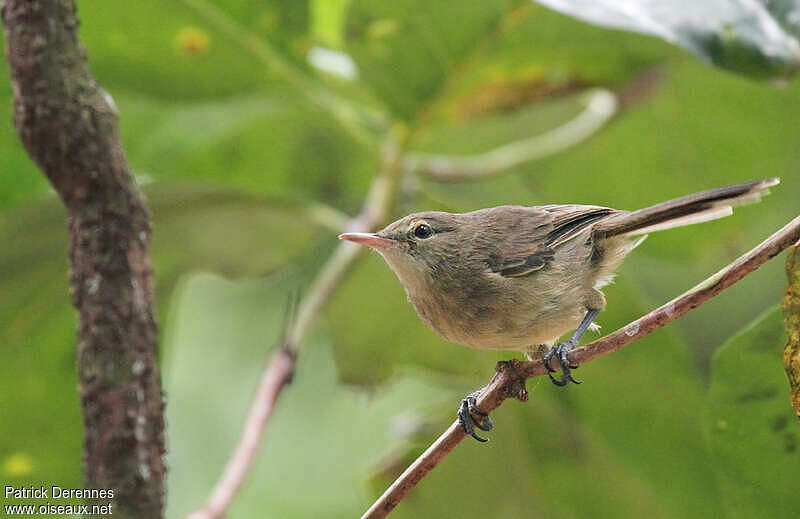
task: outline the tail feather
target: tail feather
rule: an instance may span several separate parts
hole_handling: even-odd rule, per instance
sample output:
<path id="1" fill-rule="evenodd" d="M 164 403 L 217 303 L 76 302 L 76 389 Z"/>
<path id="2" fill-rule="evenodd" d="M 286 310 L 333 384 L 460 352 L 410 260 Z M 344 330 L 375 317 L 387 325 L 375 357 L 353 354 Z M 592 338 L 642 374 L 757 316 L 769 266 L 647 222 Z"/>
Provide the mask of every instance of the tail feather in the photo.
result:
<path id="1" fill-rule="evenodd" d="M 714 189 L 681 197 L 646 208 L 630 212 L 623 212 L 605 219 L 594 226 L 595 238 L 605 238 L 615 236 L 633 236 L 666 229 L 708 221 L 731 215 L 733 206 L 756 202 L 763 196 L 769 193 L 769 187 L 777 185 L 780 181 L 777 177 Z"/>

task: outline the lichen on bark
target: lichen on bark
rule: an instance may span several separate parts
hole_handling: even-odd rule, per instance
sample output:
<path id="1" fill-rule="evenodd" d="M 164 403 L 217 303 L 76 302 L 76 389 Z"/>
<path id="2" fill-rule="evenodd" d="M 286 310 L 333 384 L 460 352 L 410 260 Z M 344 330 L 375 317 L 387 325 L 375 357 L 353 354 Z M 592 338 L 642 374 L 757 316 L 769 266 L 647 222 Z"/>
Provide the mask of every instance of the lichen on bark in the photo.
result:
<path id="1" fill-rule="evenodd" d="M 130 172 L 118 135 L 118 113 L 110 96 L 97 83 L 89 72 L 86 52 L 78 40 L 78 21 L 74 0 L 5 0 L 0 8 L 3 20 L 7 56 L 14 97 L 14 123 L 27 152 L 48 178 L 67 209 L 70 238 L 70 277 L 73 303 L 79 313 L 77 365 L 84 420 L 84 458 L 86 487 L 114 489 L 113 510 L 114 517 L 157 518 L 163 516 L 165 468 L 163 403 L 156 350 L 157 329 L 153 311 L 153 275 L 148 253 L 150 222 L 144 200 Z"/>
<path id="2" fill-rule="evenodd" d="M 787 255 L 786 268 L 789 284 L 782 302 L 786 331 L 788 340 L 783 353 L 783 360 L 789 383 L 791 400 L 799 420 L 800 418 L 800 243 L 790 248 Z"/>

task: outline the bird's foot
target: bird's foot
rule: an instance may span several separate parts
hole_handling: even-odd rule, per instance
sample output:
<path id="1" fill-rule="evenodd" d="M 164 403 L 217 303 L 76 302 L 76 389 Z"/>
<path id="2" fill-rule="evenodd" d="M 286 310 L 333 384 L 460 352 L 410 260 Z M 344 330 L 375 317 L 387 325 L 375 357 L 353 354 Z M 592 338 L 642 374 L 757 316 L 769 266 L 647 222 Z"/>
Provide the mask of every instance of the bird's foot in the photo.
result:
<path id="1" fill-rule="evenodd" d="M 568 352 L 575 347 L 575 344 L 569 341 L 558 344 L 550 349 L 543 357 L 543 361 L 548 371 L 548 375 L 553 384 L 560 386 L 565 386 L 570 382 L 580 385 L 581 381 L 574 379 L 571 374 L 571 369 L 577 369 L 578 365 L 570 365 L 567 355 Z M 554 356 L 557 358 L 562 370 L 562 377 L 560 381 L 551 374 L 557 371 L 550 367 L 550 361 Z"/>
<path id="2" fill-rule="evenodd" d="M 488 440 L 479 436 L 475 433 L 475 427 L 484 431 L 490 431 L 494 426 L 488 414 L 478 409 L 476 405 L 477 397 L 484 391 L 481 389 L 466 396 L 461 402 L 458 412 L 458 420 L 465 433 L 471 436 L 479 442 L 486 442 Z"/>

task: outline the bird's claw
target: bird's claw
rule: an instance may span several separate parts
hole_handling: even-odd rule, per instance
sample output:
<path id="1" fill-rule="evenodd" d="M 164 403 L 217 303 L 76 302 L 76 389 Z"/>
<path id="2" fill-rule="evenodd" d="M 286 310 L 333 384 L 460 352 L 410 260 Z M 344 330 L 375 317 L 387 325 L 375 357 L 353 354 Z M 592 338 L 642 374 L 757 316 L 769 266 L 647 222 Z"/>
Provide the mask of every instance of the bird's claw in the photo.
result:
<path id="1" fill-rule="evenodd" d="M 543 361 L 548 371 L 548 375 L 552 383 L 560 387 L 566 386 L 569 382 L 580 385 L 581 381 L 574 379 L 571 374 L 571 369 L 577 369 L 578 365 L 571 365 L 567 357 L 568 352 L 575 346 L 567 341 L 558 344 L 549 350 L 543 357 Z M 550 367 L 550 361 L 554 356 L 557 358 L 562 370 L 562 377 L 560 381 L 551 374 L 557 371 Z"/>
<path id="2" fill-rule="evenodd" d="M 458 412 L 458 420 L 465 433 L 470 435 L 479 442 L 486 442 L 488 440 L 479 436 L 475 433 L 475 427 L 484 431 L 490 431 L 494 426 L 488 414 L 477 408 L 476 404 L 477 396 L 481 394 L 479 390 L 466 396 L 461 402 Z M 475 416 L 480 417 L 476 421 Z"/>

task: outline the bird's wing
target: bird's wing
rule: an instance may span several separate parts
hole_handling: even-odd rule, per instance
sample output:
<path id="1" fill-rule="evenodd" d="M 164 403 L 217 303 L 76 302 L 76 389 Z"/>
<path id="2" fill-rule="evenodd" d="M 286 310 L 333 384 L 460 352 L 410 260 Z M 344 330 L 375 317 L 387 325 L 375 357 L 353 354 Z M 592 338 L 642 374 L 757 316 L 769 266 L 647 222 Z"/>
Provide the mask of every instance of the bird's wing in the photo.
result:
<path id="1" fill-rule="evenodd" d="M 573 238 L 579 234 L 586 228 L 599 221 L 613 214 L 622 212 L 611 208 L 598 206 L 576 205 L 548 205 L 540 207 L 552 215 L 553 223 L 553 229 L 547 236 L 546 244 L 551 248 L 555 248 Z"/>
<path id="2" fill-rule="evenodd" d="M 489 265 L 491 270 L 506 277 L 519 277 L 529 275 L 547 266 L 553 259 L 557 248 L 578 235 L 585 229 L 597 221 L 617 212 L 613 209 L 595 206 L 567 205 L 551 205 L 536 207 L 505 207 L 495 215 L 488 215 L 487 221 L 491 222 L 487 234 L 490 239 L 494 239 L 496 253 L 490 256 Z"/>

